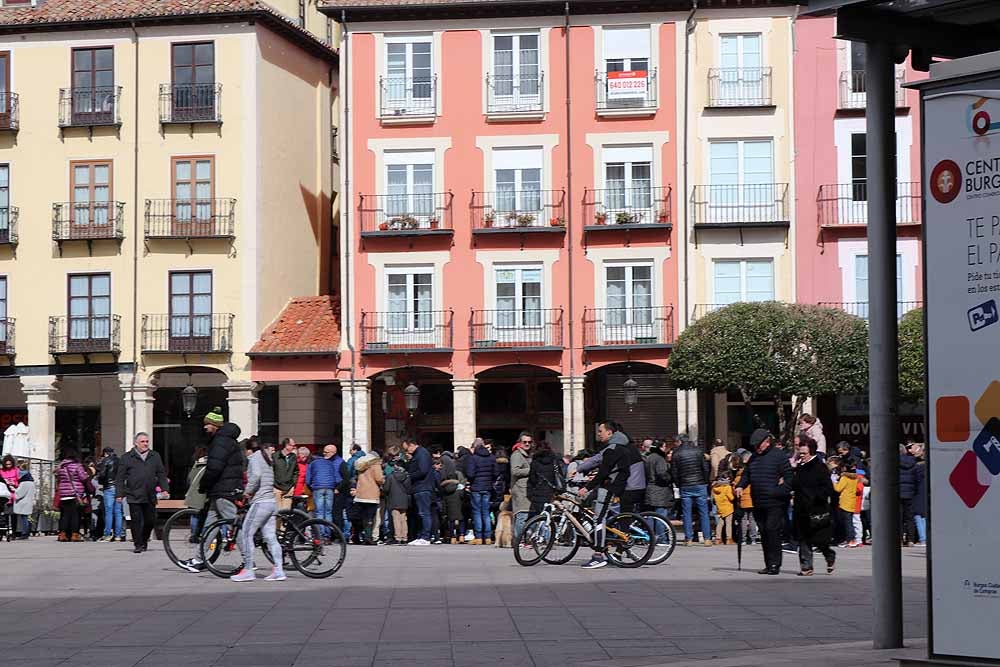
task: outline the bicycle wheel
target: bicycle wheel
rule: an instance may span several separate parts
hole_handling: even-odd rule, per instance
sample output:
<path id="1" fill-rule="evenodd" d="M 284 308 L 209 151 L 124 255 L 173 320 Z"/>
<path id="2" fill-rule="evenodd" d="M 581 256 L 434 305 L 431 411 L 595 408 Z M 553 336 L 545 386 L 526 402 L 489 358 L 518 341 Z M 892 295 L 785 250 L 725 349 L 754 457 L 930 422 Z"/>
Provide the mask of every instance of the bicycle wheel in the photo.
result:
<path id="1" fill-rule="evenodd" d="M 286 542 L 290 551 L 288 555 L 293 567 L 304 575 L 311 578 L 322 578 L 329 577 L 340 569 L 346 557 L 347 543 L 340 529 L 330 522 L 322 519 L 313 518 L 288 527 L 289 535 Z"/>
<path id="2" fill-rule="evenodd" d="M 549 519 L 546 515 L 542 514 L 531 518 L 525 525 L 514 546 L 514 553 L 515 559 L 521 566 L 532 566 L 542 560 L 552 546 L 554 531 Z"/>
<path id="3" fill-rule="evenodd" d="M 203 530 L 200 545 L 200 558 L 204 563 L 209 571 L 221 578 L 226 578 L 238 572 L 243 564 L 243 559 L 238 547 L 237 542 L 240 527 L 236 525 L 234 519 L 222 519 L 209 525 Z"/>
<path id="4" fill-rule="evenodd" d="M 581 540 L 574 527 L 564 513 L 552 519 L 553 526 L 553 543 L 543 559 L 547 564 L 561 565 L 567 563 L 574 557 L 580 548 Z"/>
<path id="5" fill-rule="evenodd" d="M 607 554 L 607 558 L 614 565 L 625 568 L 633 568 L 638 567 L 646 563 L 652 555 L 656 542 L 651 526 L 643 517 L 633 514 L 620 514 L 605 522 Z"/>
<path id="6" fill-rule="evenodd" d="M 165 523 L 161 532 L 164 549 L 168 557 L 172 563 L 179 566 L 180 562 L 192 559 L 199 556 L 199 551 L 201 527 L 193 534 L 191 529 L 192 521 L 200 514 L 199 510 L 187 508 L 179 511 L 170 516 Z"/>
<path id="7" fill-rule="evenodd" d="M 653 533 L 656 537 L 656 542 L 653 553 L 647 564 L 656 565 L 663 563 L 671 556 L 676 546 L 676 533 L 671 523 L 659 515 L 654 512 L 644 512 L 640 514 L 652 525 Z"/>

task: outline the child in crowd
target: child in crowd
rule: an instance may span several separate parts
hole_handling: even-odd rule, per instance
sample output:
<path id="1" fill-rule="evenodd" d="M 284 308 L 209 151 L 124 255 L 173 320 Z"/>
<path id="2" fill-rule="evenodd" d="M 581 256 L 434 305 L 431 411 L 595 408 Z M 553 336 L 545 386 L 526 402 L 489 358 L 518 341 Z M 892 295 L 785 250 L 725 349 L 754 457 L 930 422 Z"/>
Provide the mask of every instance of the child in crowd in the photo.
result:
<path id="1" fill-rule="evenodd" d="M 713 483 L 712 492 L 718 515 L 715 530 L 715 538 L 716 544 L 734 544 L 733 529 L 733 520 L 735 495 L 729 476 L 728 468 L 724 471 L 720 466 L 718 479 Z M 723 527 L 725 531 L 725 535 L 727 542 L 723 542 Z"/>
<path id="2" fill-rule="evenodd" d="M 858 546 L 854 536 L 853 517 L 856 503 L 857 487 L 857 480 L 856 469 L 853 459 L 842 460 L 837 457 L 832 457 L 830 463 L 837 477 L 834 483 L 834 490 L 839 496 L 838 508 L 836 514 L 837 523 L 836 540 L 839 546 L 852 548 Z"/>

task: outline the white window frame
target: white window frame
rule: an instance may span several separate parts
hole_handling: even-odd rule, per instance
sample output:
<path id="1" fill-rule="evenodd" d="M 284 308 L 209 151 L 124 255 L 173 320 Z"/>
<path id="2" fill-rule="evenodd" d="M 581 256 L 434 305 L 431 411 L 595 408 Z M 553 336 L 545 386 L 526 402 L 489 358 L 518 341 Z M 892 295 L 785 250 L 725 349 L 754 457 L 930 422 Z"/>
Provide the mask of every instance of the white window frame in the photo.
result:
<path id="1" fill-rule="evenodd" d="M 436 114 L 437 102 L 435 49 L 433 35 L 387 35 L 384 40 L 384 49 L 382 65 L 383 87 L 380 92 L 381 96 L 379 114 L 385 117 L 393 115 L 410 116 L 427 116 Z M 429 95 L 414 96 L 413 55 L 414 44 L 425 44 L 429 45 L 430 79 L 426 84 L 429 88 Z M 392 82 L 398 78 L 390 72 L 390 45 L 406 44 L 402 84 Z"/>
<path id="2" fill-rule="evenodd" d="M 614 26 L 604 26 L 603 31 L 603 42 L 601 52 L 601 63 L 600 68 L 606 75 L 608 71 L 608 60 L 623 60 L 623 71 L 632 71 L 633 61 L 638 60 L 646 60 L 646 71 L 651 72 L 654 68 L 654 63 L 652 31 L 651 25 Z M 647 51 L 645 57 L 635 57 L 639 54 L 616 58 L 609 58 L 608 37 L 610 33 L 627 31 L 646 32 Z"/>
<path id="3" fill-rule="evenodd" d="M 510 214 L 523 216 L 528 215 L 535 217 L 527 226 L 539 226 L 547 223 L 544 213 L 545 204 L 543 192 L 546 180 L 544 166 L 545 160 L 544 149 L 540 147 L 497 147 L 492 150 L 492 176 L 494 220 L 492 227 L 510 227 L 519 225 L 517 217 L 511 218 Z M 501 202 L 501 194 L 498 177 L 500 171 L 514 171 L 513 208 Z M 539 174 L 537 195 L 532 199 L 524 187 L 524 172 L 528 169 L 537 169 Z"/>
<path id="4" fill-rule="evenodd" d="M 434 265 L 409 265 L 407 266 L 386 266 L 384 270 L 383 312 L 387 313 L 384 320 L 380 325 L 377 340 L 391 344 L 434 343 L 435 330 L 434 313 L 437 309 L 437 296 L 434 291 L 438 279 Z M 415 278 L 419 275 L 430 275 L 430 304 L 426 317 L 421 317 L 421 311 L 412 308 L 418 300 L 416 290 L 417 284 Z M 392 311 L 392 298 L 390 281 L 392 276 L 405 276 L 405 300 L 407 309 L 403 311 Z M 393 314 L 397 313 L 406 315 L 404 324 L 400 327 L 395 324 Z"/>
<path id="5" fill-rule="evenodd" d="M 409 216 L 415 219 L 417 228 L 427 229 L 432 227 L 432 220 L 437 218 L 435 195 L 438 182 L 435 151 L 429 150 L 415 150 L 413 151 L 387 151 L 383 154 L 384 188 L 386 197 L 385 206 L 385 216 L 390 225 L 393 218 L 400 216 Z M 391 167 L 406 166 L 406 192 L 402 195 L 395 195 L 389 192 Z M 429 193 L 416 193 L 414 174 L 416 166 L 430 167 L 431 180 Z M 390 203 L 397 196 L 405 200 L 405 211 L 398 214 L 394 213 L 395 207 L 390 208 Z M 418 211 L 417 199 L 427 197 L 429 204 L 429 211 Z"/>
<path id="6" fill-rule="evenodd" d="M 540 31 L 521 30 L 517 31 L 494 31 L 489 34 L 488 52 L 489 56 L 491 84 L 488 94 L 491 98 L 491 106 L 502 107 L 501 113 L 538 112 L 542 110 L 544 79 L 543 39 Z M 535 93 L 522 93 L 521 88 L 522 78 L 520 74 L 522 49 L 520 47 L 522 37 L 534 37 L 537 41 L 536 47 L 537 57 L 537 75 L 536 80 L 537 88 Z M 497 92 L 497 75 L 496 40 L 500 37 L 512 37 L 511 94 L 503 95 Z"/>
<path id="7" fill-rule="evenodd" d="M 771 291 L 770 298 L 762 301 L 775 300 L 776 294 L 775 261 L 773 257 L 751 257 L 749 258 L 717 258 L 713 260 L 711 281 L 712 287 L 712 301 L 713 305 L 721 307 L 729 304 L 722 303 L 716 291 L 716 267 L 721 264 L 738 264 L 739 268 L 740 294 L 738 300 L 733 303 L 747 302 L 748 291 L 747 268 L 748 263 L 768 263 L 771 267 Z"/>
<path id="8" fill-rule="evenodd" d="M 519 263 L 515 264 L 493 264 L 492 283 L 494 319 L 493 325 L 494 337 L 505 342 L 516 342 L 545 341 L 546 312 L 546 271 L 543 263 Z M 526 315 L 534 310 L 524 308 L 525 297 L 523 275 L 523 271 L 538 271 L 540 279 L 539 285 L 537 321 L 533 322 Z M 500 296 L 498 274 L 502 271 L 514 271 L 518 274 L 515 283 L 515 309 L 508 311 L 499 306 L 500 298 L 510 298 Z M 513 322 L 500 315 L 505 312 L 514 313 Z"/>
<path id="9" fill-rule="evenodd" d="M 727 222 L 737 218 L 742 222 L 769 222 L 777 219 L 779 208 L 775 169 L 775 148 L 773 136 L 759 138 L 737 138 L 713 139 L 708 142 L 708 159 L 707 163 L 709 188 L 708 222 Z M 735 184 L 715 184 L 712 166 L 712 150 L 715 145 L 735 144 L 737 148 L 737 176 Z M 766 144 L 770 150 L 770 172 L 768 181 L 763 183 L 746 183 L 746 144 Z M 738 214 L 734 216 L 729 212 L 737 208 Z"/>
<path id="10" fill-rule="evenodd" d="M 849 312 L 867 321 L 869 317 L 870 289 L 870 272 L 871 268 L 870 255 L 866 252 L 860 252 L 852 255 L 852 263 L 850 279 L 853 285 L 854 301 L 852 306 L 847 307 Z M 912 302 L 906 298 L 907 292 L 904 259 L 904 253 L 898 247 L 895 254 L 896 272 L 896 282 L 897 318 L 901 318 L 908 309 L 907 304 Z M 862 257 L 866 264 L 865 295 L 860 294 L 858 273 Z"/>
<path id="11" fill-rule="evenodd" d="M 720 68 L 719 83 L 719 98 L 724 103 L 735 103 L 744 99 L 758 100 L 764 98 L 763 83 L 763 71 L 765 67 L 764 35 L 760 32 L 735 32 L 719 34 L 719 64 Z M 737 38 L 737 64 L 735 68 L 730 68 L 723 63 L 723 46 L 728 38 Z M 754 67 L 746 67 L 744 43 L 747 38 L 757 38 L 759 49 L 758 57 L 760 62 Z"/>
<path id="12" fill-rule="evenodd" d="M 656 263 L 652 260 L 642 259 L 612 260 L 603 263 L 601 279 L 602 293 L 601 297 L 604 308 L 603 325 L 599 332 L 603 344 L 626 343 L 635 343 L 647 338 L 656 343 L 656 326 L 657 316 L 655 310 L 658 296 Z M 623 318 L 612 317 L 612 311 L 616 309 L 611 306 L 609 298 L 609 274 L 610 269 L 625 269 L 625 305 L 623 309 Z M 638 268 L 648 269 L 650 285 L 648 306 L 636 306 L 634 288 L 635 280 L 634 271 Z M 646 317 L 641 317 L 644 310 Z"/>
<path id="13" fill-rule="evenodd" d="M 655 204 L 653 191 L 657 183 L 653 145 L 639 145 L 637 146 L 603 146 L 601 153 L 601 182 L 604 192 L 603 201 L 605 212 L 609 215 L 606 224 L 613 224 L 618 213 L 623 213 L 634 217 L 630 224 L 654 222 L 656 213 L 653 209 Z M 620 196 L 612 198 L 612 189 L 609 184 L 608 169 L 612 165 L 623 165 L 624 173 L 624 186 Z M 648 165 L 649 175 L 646 197 L 642 197 L 642 189 L 635 186 L 636 181 L 634 171 L 635 167 Z"/>

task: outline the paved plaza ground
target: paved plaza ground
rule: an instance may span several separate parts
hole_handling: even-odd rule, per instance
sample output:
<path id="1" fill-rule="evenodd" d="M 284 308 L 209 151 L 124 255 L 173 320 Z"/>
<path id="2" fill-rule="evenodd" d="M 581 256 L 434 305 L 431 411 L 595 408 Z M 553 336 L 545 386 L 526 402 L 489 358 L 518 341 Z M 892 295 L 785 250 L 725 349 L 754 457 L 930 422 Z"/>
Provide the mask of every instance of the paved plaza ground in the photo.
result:
<path id="1" fill-rule="evenodd" d="M 188 574 L 172 566 L 156 541 L 147 554 L 134 555 L 126 544 L 59 544 L 51 537 L 28 541 L 0 544 L 0 658 L 4 667 L 156 665 L 274 665 L 319 667 L 341 665 L 607 665 L 621 667 L 696 664 L 701 666 L 790 665 L 892 665 L 895 653 L 870 651 L 871 615 L 870 549 L 841 550 L 840 567 L 835 576 L 796 577 L 795 557 L 786 553 L 787 574 L 768 578 L 754 573 L 762 564 L 759 547 L 746 548 L 743 572 L 736 571 L 735 547 L 679 547 L 667 564 L 628 571 L 609 567 L 587 572 L 576 565 L 519 567 L 508 550 L 466 546 L 400 547 L 353 547 L 340 574 L 317 582 L 293 573 L 287 582 L 235 584 L 207 574 Z M 923 549 L 906 549 L 903 558 L 906 637 L 926 637 Z M 911 655 L 919 654 L 922 641 L 913 641 Z"/>

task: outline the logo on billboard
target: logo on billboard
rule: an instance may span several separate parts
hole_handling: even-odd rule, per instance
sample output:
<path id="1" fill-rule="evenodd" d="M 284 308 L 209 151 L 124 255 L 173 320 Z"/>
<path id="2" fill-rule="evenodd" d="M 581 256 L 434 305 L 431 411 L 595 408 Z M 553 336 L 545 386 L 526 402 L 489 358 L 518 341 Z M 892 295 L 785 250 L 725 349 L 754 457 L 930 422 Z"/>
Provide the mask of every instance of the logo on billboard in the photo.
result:
<path id="1" fill-rule="evenodd" d="M 930 180 L 930 188 L 933 198 L 940 203 L 946 204 L 955 200 L 961 192 L 962 184 L 962 177 L 960 167 L 953 160 L 942 160 L 932 169 Z"/>
<path id="2" fill-rule="evenodd" d="M 989 111 L 985 108 L 990 99 L 997 99 L 996 95 L 990 95 L 981 97 L 971 104 L 968 111 L 969 121 L 973 133 L 978 136 L 984 136 L 993 131 L 1000 130 L 1000 122 L 993 122 Z"/>
<path id="3" fill-rule="evenodd" d="M 991 325 L 996 323 L 1000 318 L 995 300 L 991 300 L 969 309 L 967 315 L 969 324 L 971 331 L 977 331 Z"/>
<path id="4" fill-rule="evenodd" d="M 975 403 L 974 413 L 979 422 L 985 425 L 973 440 L 971 448 L 964 453 L 949 476 L 949 482 L 956 494 L 969 509 L 976 507 L 990 487 L 992 477 L 1000 475 L 1000 381 L 992 381 Z M 939 396 L 935 405 L 936 438 L 942 442 L 968 442 L 971 435 L 971 417 L 972 407 L 968 396 Z"/>

